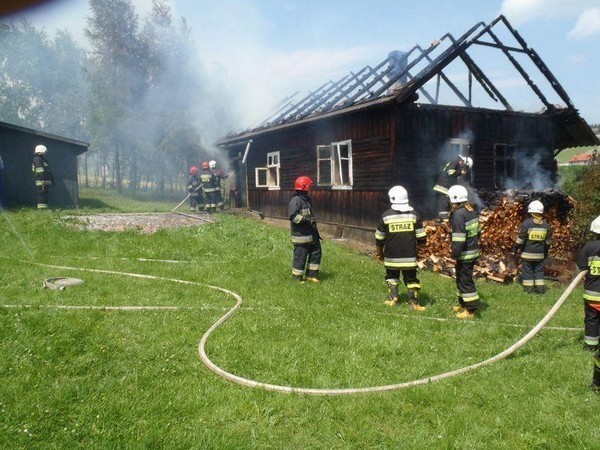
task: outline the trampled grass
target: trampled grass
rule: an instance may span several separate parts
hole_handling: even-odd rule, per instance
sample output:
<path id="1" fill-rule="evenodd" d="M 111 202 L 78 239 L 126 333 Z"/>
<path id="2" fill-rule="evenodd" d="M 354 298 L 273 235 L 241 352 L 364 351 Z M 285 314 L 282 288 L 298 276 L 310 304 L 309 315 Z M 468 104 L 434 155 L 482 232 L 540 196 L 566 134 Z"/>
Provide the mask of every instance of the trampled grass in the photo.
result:
<path id="1" fill-rule="evenodd" d="M 545 296 L 526 296 L 519 287 L 477 282 L 486 306 L 478 320 L 466 323 L 456 320 L 450 312 L 455 292 L 453 280 L 422 272 L 424 313 L 413 313 L 406 304 L 390 310 L 383 305 L 386 289 L 381 265 L 356 251 L 325 240 L 321 286 L 290 281 L 291 246 L 287 231 L 250 219 L 218 214 L 216 223 L 154 233 L 77 231 L 65 217 L 74 211 L 21 211 L 3 212 L 0 224 L 2 242 L 0 308 L 0 448 L 482 448 L 491 449 L 550 448 L 597 448 L 599 433 L 592 419 L 600 399 L 586 389 L 592 374 L 592 356 L 581 349 L 583 312 L 580 287 L 541 333 L 510 357 L 492 365 L 439 382 L 386 393 L 325 397 L 277 393 L 244 387 L 221 379 L 200 363 L 197 344 L 208 328 L 236 303 L 232 297 L 205 285 L 217 286 L 237 292 L 244 298 L 244 306 L 210 336 L 206 351 L 213 362 L 231 373 L 260 382 L 310 388 L 349 388 L 394 384 L 451 371 L 491 357 L 519 340 L 544 316 L 567 286 L 553 285 Z M 83 279 L 85 284 L 58 291 L 40 289 L 44 278 L 64 275 Z M 188 285 L 162 279 L 139 279 L 117 274 L 52 268 L 45 265 L 145 274 L 200 283 Z M 140 203 L 114 205 L 106 198 L 102 211 L 144 210 Z M 179 307 L 175 310 L 122 310 L 101 308 L 118 306 Z M 148 259 L 179 260 L 169 264 Z"/>

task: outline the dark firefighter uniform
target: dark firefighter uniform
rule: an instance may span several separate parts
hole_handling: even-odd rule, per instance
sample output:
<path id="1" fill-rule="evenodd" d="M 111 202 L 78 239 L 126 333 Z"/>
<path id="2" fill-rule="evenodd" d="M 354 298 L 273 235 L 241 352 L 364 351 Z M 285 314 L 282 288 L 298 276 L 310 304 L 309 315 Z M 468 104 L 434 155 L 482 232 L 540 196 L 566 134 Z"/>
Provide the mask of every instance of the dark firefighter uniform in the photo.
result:
<path id="1" fill-rule="evenodd" d="M 200 178 L 203 186 L 203 190 L 205 195 L 205 203 L 207 212 L 212 212 L 216 209 L 217 205 L 216 197 L 217 187 L 217 181 L 216 177 L 209 168 L 203 168 Z"/>
<path id="2" fill-rule="evenodd" d="M 386 281 L 390 291 L 387 303 L 390 307 L 397 302 L 399 298 L 398 288 L 400 273 L 402 273 L 403 281 L 409 292 L 409 302 L 414 309 L 425 309 L 418 304 L 419 291 L 421 287 L 420 281 L 417 277 L 417 241 L 426 242 L 426 233 L 419 215 L 415 210 L 402 212 L 390 208 L 383 213 L 380 219 L 375 235 L 378 256 L 383 254 L 383 261 L 386 272 Z"/>
<path id="3" fill-rule="evenodd" d="M 576 263 L 580 271 L 589 270 L 585 278 L 583 295 L 584 303 L 584 346 L 589 349 L 594 349 L 598 348 L 600 333 L 600 241 L 597 234 L 596 240 L 588 242 L 580 249 L 576 256 Z M 597 362 L 598 378 L 594 377 L 600 386 L 600 369 Z"/>
<path id="4" fill-rule="evenodd" d="M 545 293 L 545 287 L 544 266 L 552 240 L 552 229 L 544 219 L 540 217 L 528 217 L 523 222 L 520 229 L 513 252 L 516 254 L 520 252 L 521 260 L 521 274 L 522 284 L 526 292 L 532 292 L 533 288 L 538 293 Z"/>
<path id="5" fill-rule="evenodd" d="M 441 219 L 447 219 L 449 215 L 450 205 L 448 198 L 448 191 L 449 187 L 455 184 L 457 179 L 461 175 L 460 159 L 447 163 L 438 177 L 437 181 L 433 188 L 437 195 L 437 201 L 438 217 Z"/>
<path id="6" fill-rule="evenodd" d="M 34 154 L 32 165 L 32 170 L 34 174 L 36 190 L 37 192 L 37 209 L 44 209 L 48 208 L 49 192 L 49 187 L 54 184 L 53 176 L 49 166 L 45 158 L 39 154 Z"/>
<path id="7" fill-rule="evenodd" d="M 224 172 L 220 169 L 212 169 L 212 173 L 215 175 L 216 181 L 216 185 L 217 189 L 215 198 L 217 206 L 221 209 L 224 209 L 224 200 L 221 187 L 223 178 L 224 179 L 228 177 L 222 173 Z"/>
<path id="8" fill-rule="evenodd" d="M 291 232 L 291 239 L 294 246 L 292 270 L 292 278 L 302 280 L 306 271 L 306 279 L 314 282 L 318 282 L 318 275 L 322 253 L 319 233 L 317 229 L 316 217 L 313 212 L 311 200 L 306 191 L 300 191 L 296 190 L 291 198 L 288 209 L 288 216 L 290 220 Z"/>
<path id="9" fill-rule="evenodd" d="M 197 206 L 199 210 L 205 209 L 204 200 L 202 193 L 202 183 L 198 174 L 196 173 L 191 175 L 186 187 L 190 195 L 190 210 L 195 211 Z"/>
<path id="10" fill-rule="evenodd" d="M 456 259 L 456 273 L 457 295 L 459 307 L 465 308 L 468 312 L 473 313 L 479 308 L 479 296 L 473 278 L 473 270 L 479 256 L 479 243 L 480 227 L 478 215 L 470 204 L 466 203 L 461 203 L 454 206 L 450 216 L 450 223 L 452 232 L 451 237 L 452 258 Z"/>

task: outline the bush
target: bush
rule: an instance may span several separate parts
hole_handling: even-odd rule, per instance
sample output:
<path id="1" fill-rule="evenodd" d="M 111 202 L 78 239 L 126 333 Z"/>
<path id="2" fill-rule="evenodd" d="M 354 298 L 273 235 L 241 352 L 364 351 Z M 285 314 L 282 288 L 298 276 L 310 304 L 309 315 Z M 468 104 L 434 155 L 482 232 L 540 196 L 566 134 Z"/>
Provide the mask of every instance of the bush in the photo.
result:
<path id="1" fill-rule="evenodd" d="M 574 180 L 570 194 L 577 202 L 577 205 L 573 219 L 573 232 L 575 236 L 579 237 L 580 241 L 584 240 L 586 233 L 589 230 L 590 222 L 600 214 L 600 165 L 586 166 L 581 172 L 579 181 Z"/>

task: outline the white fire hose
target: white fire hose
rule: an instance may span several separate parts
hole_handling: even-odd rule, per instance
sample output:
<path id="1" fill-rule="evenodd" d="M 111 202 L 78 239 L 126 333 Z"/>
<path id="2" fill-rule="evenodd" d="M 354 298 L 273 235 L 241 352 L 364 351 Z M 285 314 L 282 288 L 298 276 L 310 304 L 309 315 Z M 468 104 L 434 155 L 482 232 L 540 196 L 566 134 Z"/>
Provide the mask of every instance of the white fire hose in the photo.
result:
<path id="1" fill-rule="evenodd" d="M 431 383 L 465 373 L 483 366 L 497 362 L 507 357 L 524 345 L 544 327 L 556 313 L 576 286 L 588 271 L 581 271 L 573 280 L 550 310 L 535 327 L 517 342 L 507 349 L 488 359 L 472 365 L 437 375 L 397 384 L 357 388 L 333 389 L 316 389 L 276 385 L 258 382 L 233 375 L 212 363 L 205 352 L 205 344 L 210 334 L 219 326 L 226 321 L 241 304 L 241 299 L 237 294 L 233 294 L 238 300 L 238 304 L 211 327 L 203 336 L 199 344 L 199 352 L 201 360 L 211 371 L 228 380 L 249 387 L 257 388 L 284 393 L 296 393 L 314 395 L 325 395 L 332 396 L 365 393 L 371 393 L 396 390 Z"/>
<path id="2" fill-rule="evenodd" d="M 528 342 L 548 323 L 560 308 L 583 277 L 587 274 L 587 270 L 580 272 L 572 281 L 554 305 L 535 327 L 514 344 L 505 350 L 490 358 L 472 365 L 433 376 L 396 384 L 356 388 L 327 389 L 323 388 L 305 388 L 264 383 L 237 376 L 222 369 L 211 361 L 207 355 L 205 348 L 208 338 L 218 327 L 224 323 L 241 307 L 243 300 L 239 294 L 224 288 L 195 282 L 157 276 L 97 269 L 90 269 L 34 263 L 41 266 L 69 270 L 75 270 L 99 273 L 122 275 L 137 278 L 170 281 L 183 284 L 203 286 L 223 292 L 235 298 L 237 303 L 206 331 L 199 342 L 198 349 L 200 359 L 207 368 L 216 374 L 225 379 L 247 387 L 258 388 L 283 393 L 295 393 L 313 395 L 323 395 L 332 396 L 390 391 L 426 384 L 457 376 L 481 367 L 495 363 L 509 356 Z"/>

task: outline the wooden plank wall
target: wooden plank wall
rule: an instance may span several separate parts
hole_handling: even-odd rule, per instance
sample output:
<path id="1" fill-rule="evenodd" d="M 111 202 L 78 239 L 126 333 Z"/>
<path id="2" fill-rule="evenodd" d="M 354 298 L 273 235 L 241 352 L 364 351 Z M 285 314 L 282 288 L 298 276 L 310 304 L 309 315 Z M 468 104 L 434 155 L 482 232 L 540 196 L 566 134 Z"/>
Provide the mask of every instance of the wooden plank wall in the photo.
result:
<path id="1" fill-rule="evenodd" d="M 317 122 L 271 134 L 254 139 L 248 160 L 249 174 L 249 195 L 251 208 L 262 211 L 271 216 L 286 217 L 289 200 L 293 192 L 294 180 L 301 175 L 308 175 L 316 184 L 317 176 L 316 145 L 327 145 L 333 142 L 352 140 L 353 190 L 333 190 L 329 187 L 313 186 L 311 194 L 318 208 L 321 221 L 372 226 L 381 213 L 380 190 L 389 190 L 391 175 L 392 143 L 390 119 L 392 115 L 389 109 L 380 109 Z M 267 152 L 280 151 L 281 162 L 280 177 L 281 190 L 269 190 L 265 188 L 256 188 L 254 176 L 255 167 L 265 167 Z"/>
<path id="2" fill-rule="evenodd" d="M 420 212 L 427 217 L 435 217 L 435 196 L 432 189 L 442 168 L 453 157 L 446 153 L 446 142 L 452 138 L 471 138 L 474 144 L 471 156 L 474 160 L 473 182 L 476 189 L 494 189 L 494 144 L 515 144 L 524 151 L 519 155 L 523 158 L 530 158 L 535 154 L 539 156 L 541 169 L 551 171 L 553 161 L 554 129 L 550 118 L 529 114 L 423 105 L 412 105 L 398 110 L 396 136 L 397 146 L 392 175 L 394 184 L 400 184 L 407 188 L 411 202 L 420 206 Z"/>
<path id="3" fill-rule="evenodd" d="M 394 106 L 354 113 L 349 115 L 283 130 L 255 138 L 248 158 L 250 207 L 277 217 L 287 217 L 287 204 L 293 192 L 293 181 L 302 174 L 317 179 L 316 146 L 344 140 L 352 140 L 353 167 L 353 190 L 334 190 L 324 187 L 314 186 L 311 195 L 315 202 L 315 208 L 323 221 L 370 227 L 375 226 L 380 214 L 387 206 L 387 191 L 394 185 L 401 184 L 407 189 L 411 203 L 426 217 L 436 216 L 435 195 L 432 190 L 438 175 L 450 157 L 446 152 L 446 142 L 452 138 L 469 138 L 473 140 L 474 184 L 476 188 L 494 189 L 494 144 L 516 144 L 528 154 L 541 154 L 541 166 L 550 170 L 552 166 L 554 134 L 552 120 L 544 116 L 520 113 L 413 104 L 404 107 Z M 254 168 L 266 166 L 266 154 L 273 151 L 281 151 L 280 191 L 255 187 Z"/>

